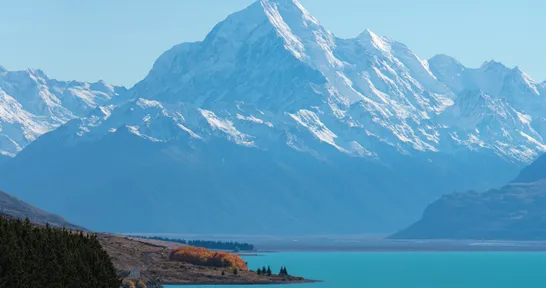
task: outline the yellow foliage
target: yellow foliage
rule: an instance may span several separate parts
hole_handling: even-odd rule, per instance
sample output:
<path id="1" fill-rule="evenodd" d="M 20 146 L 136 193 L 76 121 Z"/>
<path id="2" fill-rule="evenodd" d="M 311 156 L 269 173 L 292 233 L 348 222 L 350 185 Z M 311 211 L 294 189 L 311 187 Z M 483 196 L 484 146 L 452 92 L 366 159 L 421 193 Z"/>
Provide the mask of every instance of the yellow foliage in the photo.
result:
<path id="1" fill-rule="evenodd" d="M 173 250 L 170 255 L 171 260 L 186 262 L 196 265 L 210 266 L 219 267 L 230 267 L 242 270 L 247 271 L 248 269 L 246 262 L 238 255 L 226 252 L 213 252 L 208 249 L 200 247 L 186 246 L 182 246 L 178 248 Z"/>

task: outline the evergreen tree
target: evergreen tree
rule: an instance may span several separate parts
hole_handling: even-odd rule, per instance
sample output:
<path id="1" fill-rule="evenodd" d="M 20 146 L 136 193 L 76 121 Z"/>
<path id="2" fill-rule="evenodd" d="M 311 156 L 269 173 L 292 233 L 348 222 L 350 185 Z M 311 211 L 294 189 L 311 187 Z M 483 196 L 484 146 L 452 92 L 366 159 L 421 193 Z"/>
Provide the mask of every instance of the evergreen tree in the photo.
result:
<path id="1" fill-rule="evenodd" d="M 256 273 L 258 274 L 256 275 L 261 275 L 262 273 L 261 269 L 259 268 L 258 268 Z"/>
<path id="2" fill-rule="evenodd" d="M 272 275 L 272 271 L 270 267 L 269 265 L 266 272 L 268 276 L 271 276 Z"/>
<path id="3" fill-rule="evenodd" d="M 76 287 L 81 288 L 119 288 L 121 283 L 116 271 L 108 255 L 103 249 L 95 236 L 87 237 L 80 233 L 64 230 L 52 229 L 48 224 L 44 227 L 34 227 L 27 218 L 25 221 L 7 219 L 0 215 L 0 287 L 27 288 L 35 287 L 52 288 Z"/>
<path id="4" fill-rule="evenodd" d="M 281 266 L 279 274 L 280 276 L 284 276 L 288 275 L 286 274 L 286 270 L 284 269 L 287 269 L 283 266 Z"/>

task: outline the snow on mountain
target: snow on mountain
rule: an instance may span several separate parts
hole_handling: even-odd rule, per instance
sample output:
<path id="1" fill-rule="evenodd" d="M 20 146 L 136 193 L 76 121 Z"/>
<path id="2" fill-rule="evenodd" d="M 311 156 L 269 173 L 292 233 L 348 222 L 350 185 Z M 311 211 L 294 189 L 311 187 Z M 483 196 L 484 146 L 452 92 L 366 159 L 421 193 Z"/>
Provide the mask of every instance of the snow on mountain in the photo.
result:
<path id="1" fill-rule="evenodd" d="M 27 145 L 41 135 L 72 119 L 85 116 L 95 107 L 107 103 L 124 89 L 109 85 L 101 81 L 94 83 L 88 83 L 72 81 L 68 82 L 49 79 L 43 71 L 34 69 L 22 71 L 9 71 L 1 66 L 0 76 L 0 153 L 5 155 L 14 156 Z"/>
<path id="2" fill-rule="evenodd" d="M 545 89 L 517 68 L 511 69 L 495 61 L 486 62 L 479 68 L 467 68 L 449 56 L 439 55 L 429 60 L 422 60 L 403 44 L 366 30 L 354 39 L 339 39 L 323 27 L 297 0 L 262 0 L 239 12 L 233 14 L 214 28 L 204 41 L 177 45 L 160 57 L 147 77 L 130 90 L 131 98 L 153 99 L 162 103 L 183 103 L 187 111 L 200 110 L 206 122 L 194 121 L 186 126 L 198 135 L 200 130 L 210 128 L 223 132 L 219 134 L 243 145 L 267 149 L 270 143 L 259 139 L 301 134 L 301 130 L 306 130 L 314 140 L 330 145 L 343 153 L 361 157 L 360 147 L 366 151 L 373 151 L 373 143 L 378 140 L 405 153 L 432 151 L 449 153 L 462 149 L 491 149 L 496 153 L 513 161 L 527 163 L 544 150 Z M 469 123 L 479 121 L 471 118 L 484 113 L 488 114 L 491 122 L 513 123 L 489 128 L 484 120 L 479 123 L 480 127 L 470 127 Z M 477 102 L 484 101 L 484 94 L 493 102 L 486 104 L 486 111 L 468 109 Z M 506 110 L 511 117 L 493 112 L 497 110 Z M 254 124 L 265 123 L 270 125 L 249 125 L 250 118 Z M 466 114 L 454 113 L 466 109 Z"/>
<path id="3" fill-rule="evenodd" d="M 464 145 L 476 150 L 471 142 L 484 143 L 478 148 L 493 149 L 498 154 L 519 162 L 528 162 L 544 150 L 545 86 L 532 79 L 518 68 L 511 69 L 496 61 L 485 62 L 480 68 L 467 68 L 449 56 L 439 55 L 427 60 L 421 59 L 403 44 L 366 30 L 354 39 L 339 39 L 327 30 L 297 0 L 261 0 L 220 22 L 202 42 L 180 44 L 161 55 L 147 77 L 132 88 L 124 99 L 149 99 L 167 107 L 163 115 L 198 135 L 205 128 L 204 134 L 222 135 L 244 145 L 268 149 L 268 141 L 261 141 L 264 137 L 275 139 L 282 135 L 296 135 L 306 130 L 317 140 L 350 155 L 359 156 L 361 152 L 351 152 L 355 146 L 371 152 L 373 143 L 378 140 L 405 153 L 430 151 L 450 153 Z M 2 153 L 14 155 L 38 136 L 71 119 L 84 116 L 97 106 L 124 103 L 112 98 L 122 91 L 103 82 L 94 83 L 64 82 L 50 79 L 40 70 L 9 72 L 2 68 L 0 74 L 0 93 L 2 101 Z M 486 122 L 475 123 L 478 127 L 468 126 L 484 113 L 494 122 L 503 123 L 509 118 L 511 125 L 505 126 L 500 140 L 497 127 L 488 127 Z M 194 117 L 204 118 L 208 121 L 185 121 L 180 106 Z M 486 101 L 487 111 L 467 110 L 480 101 Z M 88 130 L 108 131 L 91 121 Z M 116 116 L 118 125 L 124 122 L 123 116 Z M 455 113 L 466 109 L 466 114 Z M 497 110 L 506 111 L 498 115 Z"/>
<path id="4" fill-rule="evenodd" d="M 84 208 L 78 196 L 94 202 L 97 195 L 113 195 L 110 208 L 116 214 L 129 192 L 147 201 L 145 209 L 156 212 L 155 220 L 148 217 L 142 222 L 157 221 L 154 225 L 166 225 L 165 219 L 180 217 L 177 206 L 165 210 L 148 191 L 156 191 L 161 197 L 187 203 L 186 210 L 202 216 L 203 222 L 185 223 L 187 230 L 204 232 L 208 227 L 240 228 L 223 226 L 202 211 L 212 209 L 235 222 L 248 218 L 248 213 L 264 213 L 272 219 L 286 219 L 290 225 L 254 223 L 262 231 L 295 231 L 356 233 L 358 228 L 338 225 L 342 219 L 375 219 L 361 224 L 359 231 L 383 231 L 404 226 L 417 216 L 425 205 L 444 193 L 470 188 L 485 189 L 504 183 L 521 167 L 545 151 L 546 123 L 546 85 L 538 83 L 517 68 L 512 69 L 492 60 L 477 68 L 468 68 L 449 56 L 439 55 L 427 60 L 420 58 L 403 44 L 368 30 L 351 39 L 339 39 L 327 30 L 297 0 L 261 0 L 219 22 L 203 41 L 176 45 L 158 58 L 146 78 L 118 98 L 119 90 L 102 83 L 56 84 L 39 73 L 28 71 L 26 95 L 33 95 L 32 102 L 3 87 L 5 107 L 14 112 L 5 117 L 25 129 L 20 135 L 38 135 L 70 119 L 66 124 L 38 139 L 11 161 L 7 170 L 14 179 L 28 172 L 24 167 L 32 166 L 36 177 L 54 186 L 58 177 L 70 178 L 65 186 L 55 188 L 56 197 L 34 199 L 45 208 L 71 217 Z M 2 188 L 31 197 L 34 184 L 19 181 Z M 261 200 L 255 191 L 280 195 L 257 205 L 248 205 L 247 199 Z M 79 222 L 90 227 L 96 225 L 78 216 Z M 72 198 L 66 198 L 67 191 L 78 191 Z M 12 136 L 0 143 L 11 143 Z M 80 166 L 76 172 L 67 167 Z"/>

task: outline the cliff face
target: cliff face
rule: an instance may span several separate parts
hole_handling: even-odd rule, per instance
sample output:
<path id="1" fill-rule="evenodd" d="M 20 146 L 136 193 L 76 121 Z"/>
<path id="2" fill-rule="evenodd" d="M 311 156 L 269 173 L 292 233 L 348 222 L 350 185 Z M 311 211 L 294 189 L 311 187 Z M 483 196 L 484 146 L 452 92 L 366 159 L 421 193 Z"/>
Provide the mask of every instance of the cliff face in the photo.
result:
<path id="1" fill-rule="evenodd" d="M 412 225 L 406 229 L 395 234 L 390 238 L 407 239 L 480 239 L 525 240 L 546 240 L 546 234 L 546 175 L 546 156 L 543 156 L 523 170 L 513 182 L 499 189 L 495 189 L 480 193 L 472 191 L 463 193 L 458 193 L 444 196 L 427 207 L 421 220 Z"/>

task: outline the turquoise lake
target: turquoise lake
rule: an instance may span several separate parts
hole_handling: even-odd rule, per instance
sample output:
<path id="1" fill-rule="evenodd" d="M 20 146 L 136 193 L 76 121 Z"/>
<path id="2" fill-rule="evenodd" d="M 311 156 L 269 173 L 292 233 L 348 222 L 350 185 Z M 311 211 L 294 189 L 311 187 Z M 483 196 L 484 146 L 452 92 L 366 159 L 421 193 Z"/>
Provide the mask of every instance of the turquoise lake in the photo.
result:
<path id="1" fill-rule="evenodd" d="M 546 287 L 546 253 L 530 252 L 345 252 L 341 253 L 333 252 L 312 253 L 308 252 L 293 252 L 289 253 L 269 253 L 254 257 L 245 257 L 251 270 L 269 264 L 276 273 L 282 265 L 286 265 L 290 274 L 325 281 L 321 283 L 288 285 L 268 285 L 242 286 L 232 285 L 224 287 L 270 287 L 341 288 L 367 287 L 372 288 L 525 288 Z M 177 286 L 187 288 L 204 286 Z"/>

